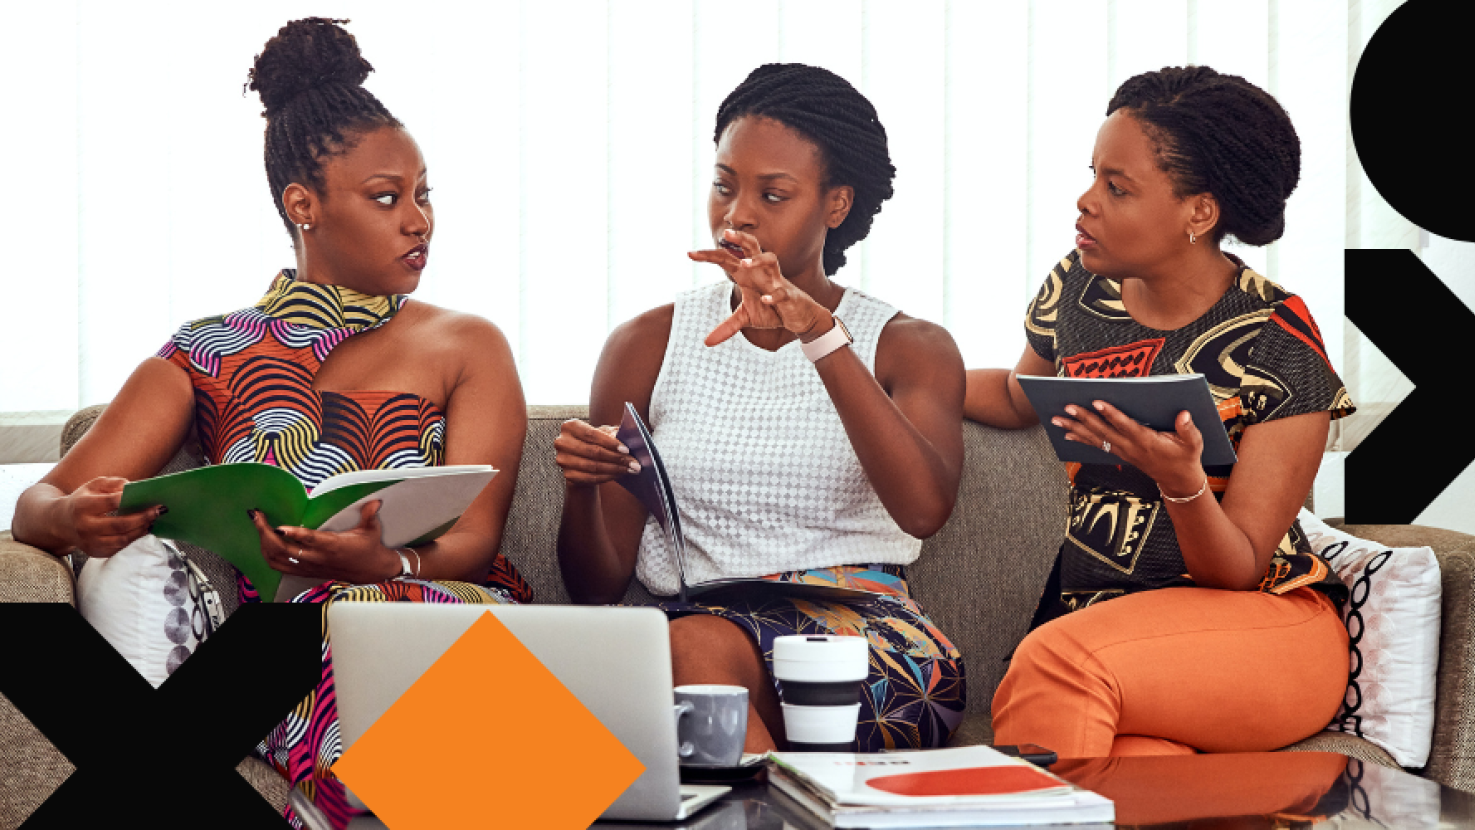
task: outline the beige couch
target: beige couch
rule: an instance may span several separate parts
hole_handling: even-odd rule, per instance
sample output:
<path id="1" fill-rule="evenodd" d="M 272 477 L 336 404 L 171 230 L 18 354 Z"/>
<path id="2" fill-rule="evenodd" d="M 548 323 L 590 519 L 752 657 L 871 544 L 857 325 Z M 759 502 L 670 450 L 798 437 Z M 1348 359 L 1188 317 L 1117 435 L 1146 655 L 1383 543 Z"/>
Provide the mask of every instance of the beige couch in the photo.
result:
<path id="1" fill-rule="evenodd" d="M 1041 430 L 1004 431 L 965 423 L 967 462 L 954 515 L 942 531 L 926 542 L 920 561 L 908 569 L 915 596 L 964 652 L 968 678 L 967 718 L 954 739 L 954 744 L 990 743 L 989 701 L 1006 668 L 1003 659 L 1022 637 L 1065 526 L 1066 480 Z M 1348 526 L 1346 531 L 1391 545 L 1429 545 L 1436 551 L 1443 573 L 1443 637 L 1438 683 L 1437 724 L 1431 760 L 1421 774 L 1447 785 L 1475 792 L 1475 661 L 1472 604 L 1475 600 L 1475 536 L 1415 526 Z M 563 419 L 584 416 L 583 407 L 529 407 L 529 434 L 502 549 L 534 587 L 537 603 L 568 602 L 557 571 L 554 544 L 563 493 L 561 477 L 548 450 Z M 4 698 L 0 698 L 0 827 L 12 827 L 32 811 L 71 770 L 71 766 Z M 73 568 L 52 555 L 15 542 L 5 535 L 0 542 L 0 602 L 73 602 Z M 1356 738 L 1325 732 L 1290 749 L 1331 749 L 1391 767 L 1395 763 L 1378 747 Z M 242 774 L 279 807 L 286 801 L 286 786 L 261 761 L 246 760 L 240 767 Z M 77 412 L 63 434 L 63 453 L 94 420 L 100 406 Z M 188 448 L 170 464 L 177 469 L 199 464 Z M 648 597 L 636 582 L 626 599 Z M 44 632 L 3 632 L 0 636 L 44 636 Z M 228 580 L 217 560 L 205 566 Z"/>

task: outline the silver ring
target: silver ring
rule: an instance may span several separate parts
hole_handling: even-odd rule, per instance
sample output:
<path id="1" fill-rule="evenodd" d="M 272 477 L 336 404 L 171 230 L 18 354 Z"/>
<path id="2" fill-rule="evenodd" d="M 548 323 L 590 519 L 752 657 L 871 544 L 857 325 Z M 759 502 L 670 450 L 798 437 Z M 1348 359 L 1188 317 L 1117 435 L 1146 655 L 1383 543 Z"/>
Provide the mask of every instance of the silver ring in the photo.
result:
<path id="1" fill-rule="evenodd" d="M 287 558 L 290 563 L 295 564 L 300 564 L 299 560 L 289 555 Z M 302 550 L 300 547 L 296 552 L 300 555 Z"/>
<path id="2" fill-rule="evenodd" d="M 1111 451 L 1111 446 L 1109 441 L 1103 440 L 1101 449 L 1105 452 L 1110 453 Z"/>

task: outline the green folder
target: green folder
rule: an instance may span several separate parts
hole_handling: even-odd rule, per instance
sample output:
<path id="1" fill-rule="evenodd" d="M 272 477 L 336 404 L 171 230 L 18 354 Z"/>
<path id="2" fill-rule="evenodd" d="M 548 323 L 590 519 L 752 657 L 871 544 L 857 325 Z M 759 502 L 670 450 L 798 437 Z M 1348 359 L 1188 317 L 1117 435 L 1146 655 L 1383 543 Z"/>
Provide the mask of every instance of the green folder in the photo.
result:
<path id="1" fill-rule="evenodd" d="M 271 600 L 283 575 L 269 566 L 261 553 L 259 532 L 246 513 L 253 508 L 262 511 L 271 527 L 292 526 L 316 528 L 355 501 L 398 482 L 400 477 L 343 486 L 311 498 L 297 477 L 278 467 L 255 462 L 209 466 L 126 484 L 118 512 L 129 513 L 164 504 L 169 511 L 154 522 L 152 533 L 161 537 L 195 544 L 223 557 L 249 578 L 265 601 Z"/>

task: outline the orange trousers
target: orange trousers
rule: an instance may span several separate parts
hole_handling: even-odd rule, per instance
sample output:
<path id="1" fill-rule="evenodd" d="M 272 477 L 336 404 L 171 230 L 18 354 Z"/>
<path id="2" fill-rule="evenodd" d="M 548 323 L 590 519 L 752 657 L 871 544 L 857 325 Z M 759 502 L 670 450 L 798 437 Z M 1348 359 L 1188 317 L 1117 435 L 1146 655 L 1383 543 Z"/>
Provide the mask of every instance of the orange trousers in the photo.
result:
<path id="1" fill-rule="evenodd" d="M 995 744 L 1036 743 L 1054 751 L 1062 758 L 1262 751 L 1280 748 L 1320 731 L 1331 721 L 1345 692 L 1349 666 L 1348 635 L 1335 605 L 1321 593 L 1303 587 L 1282 595 L 1198 588 L 1166 588 L 1119 597 L 1060 617 L 1031 632 L 1021 643 L 992 701 Z"/>

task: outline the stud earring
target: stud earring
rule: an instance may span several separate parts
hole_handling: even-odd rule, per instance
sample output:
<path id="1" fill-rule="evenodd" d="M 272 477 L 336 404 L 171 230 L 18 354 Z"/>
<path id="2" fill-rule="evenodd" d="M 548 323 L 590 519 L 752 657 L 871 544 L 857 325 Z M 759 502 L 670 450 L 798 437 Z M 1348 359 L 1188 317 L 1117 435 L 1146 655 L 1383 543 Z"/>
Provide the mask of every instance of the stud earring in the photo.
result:
<path id="1" fill-rule="evenodd" d="M 311 229 L 311 223 L 301 223 L 297 226 L 303 231 L 307 231 Z"/>
<path id="2" fill-rule="evenodd" d="M 1191 244 L 1196 244 L 1196 235 L 1190 230 L 1188 234 Z"/>

